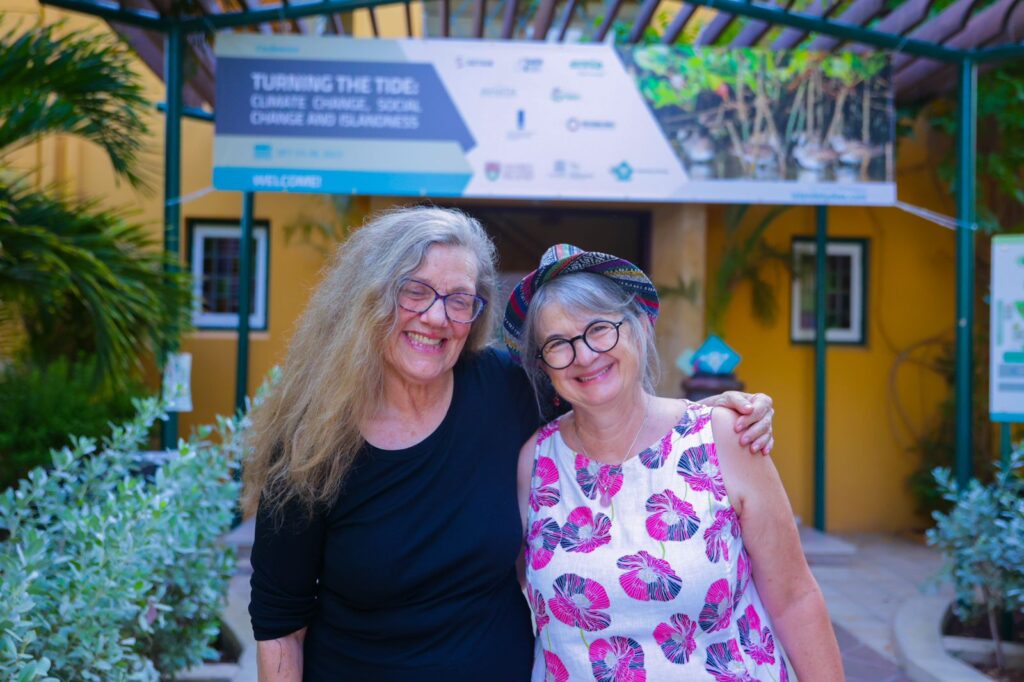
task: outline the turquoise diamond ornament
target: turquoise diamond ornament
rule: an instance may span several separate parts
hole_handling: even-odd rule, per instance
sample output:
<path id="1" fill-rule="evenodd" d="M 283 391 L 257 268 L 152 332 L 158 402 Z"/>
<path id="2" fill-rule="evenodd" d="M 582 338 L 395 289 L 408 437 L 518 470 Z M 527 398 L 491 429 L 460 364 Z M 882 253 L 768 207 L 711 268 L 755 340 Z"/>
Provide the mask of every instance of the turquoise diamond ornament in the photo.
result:
<path id="1" fill-rule="evenodd" d="M 698 371 L 713 374 L 727 374 L 732 373 L 741 360 L 740 355 L 730 347 L 718 336 L 712 334 L 695 353 L 693 359 Z"/>

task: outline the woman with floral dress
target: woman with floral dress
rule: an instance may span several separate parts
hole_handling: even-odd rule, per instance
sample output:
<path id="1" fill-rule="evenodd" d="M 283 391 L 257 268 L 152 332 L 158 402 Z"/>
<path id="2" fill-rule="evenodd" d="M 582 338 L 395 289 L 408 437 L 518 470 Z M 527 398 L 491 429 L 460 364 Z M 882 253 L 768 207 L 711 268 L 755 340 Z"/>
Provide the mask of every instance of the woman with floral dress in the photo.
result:
<path id="1" fill-rule="evenodd" d="M 540 429 L 520 450 L 519 495 L 526 536 L 526 587 L 536 626 L 533 680 L 623 682 L 652 680 L 781 681 L 795 673 L 802 680 L 842 680 L 841 657 L 822 596 L 805 560 L 786 494 L 770 458 L 742 456 L 732 412 L 652 395 L 656 368 L 652 329 L 658 313 L 658 297 L 649 279 L 629 261 L 560 244 L 547 251 L 540 267 L 521 282 L 508 301 L 504 325 L 505 341 L 538 390 L 548 381 L 573 410 Z"/>

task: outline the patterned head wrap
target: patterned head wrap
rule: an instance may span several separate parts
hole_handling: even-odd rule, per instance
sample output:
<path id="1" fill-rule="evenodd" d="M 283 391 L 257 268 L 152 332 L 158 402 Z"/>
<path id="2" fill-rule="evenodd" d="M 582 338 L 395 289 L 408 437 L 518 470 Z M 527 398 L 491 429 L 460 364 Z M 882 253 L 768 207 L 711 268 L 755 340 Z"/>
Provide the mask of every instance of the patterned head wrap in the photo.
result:
<path id="1" fill-rule="evenodd" d="M 609 254 L 584 251 L 570 244 L 558 244 L 549 248 L 543 255 L 538 269 L 530 273 L 515 287 L 507 303 L 503 324 L 503 339 L 514 361 L 521 364 L 522 333 L 528 308 L 536 292 L 555 277 L 574 273 L 587 272 L 607 276 L 628 292 L 633 293 L 638 304 L 644 309 L 653 325 L 657 319 L 659 311 L 659 300 L 657 292 L 653 284 L 640 268 L 628 261 Z"/>

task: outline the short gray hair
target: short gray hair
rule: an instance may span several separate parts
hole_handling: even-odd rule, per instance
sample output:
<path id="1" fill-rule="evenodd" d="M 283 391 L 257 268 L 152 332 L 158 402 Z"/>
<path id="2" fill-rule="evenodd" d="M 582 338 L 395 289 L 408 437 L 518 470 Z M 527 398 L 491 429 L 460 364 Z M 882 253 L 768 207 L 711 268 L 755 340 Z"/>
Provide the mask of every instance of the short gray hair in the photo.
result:
<path id="1" fill-rule="evenodd" d="M 538 400 L 551 391 L 549 379 L 544 371 L 542 361 L 536 358 L 540 348 L 537 337 L 537 326 L 541 312 L 548 304 L 557 304 L 566 310 L 580 311 L 611 318 L 623 317 L 631 330 L 641 369 L 643 388 L 653 394 L 660 374 L 660 365 L 655 343 L 654 328 L 645 310 L 636 300 L 634 295 L 609 278 L 595 273 L 581 272 L 558 276 L 544 284 L 534 295 L 526 314 L 522 340 L 522 352 L 523 364 Z"/>

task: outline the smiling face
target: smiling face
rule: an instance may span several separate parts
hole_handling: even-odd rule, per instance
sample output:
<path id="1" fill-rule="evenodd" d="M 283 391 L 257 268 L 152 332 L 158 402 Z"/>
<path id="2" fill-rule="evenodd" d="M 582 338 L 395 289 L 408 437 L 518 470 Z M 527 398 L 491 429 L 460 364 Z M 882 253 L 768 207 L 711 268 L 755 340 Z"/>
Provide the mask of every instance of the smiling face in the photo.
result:
<path id="1" fill-rule="evenodd" d="M 454 323 L 447 318 L 442 300 L 436 300 L 424 313 L 414 313 L 397 306 L 397 319 L 394 330 L 387 339 L 384 354 L 386 372 L 403 383 L 426 384 L 445 379 L 456 363 L 464 347 L 473 324 Z M 442 295 L 458 292 L 475 294 L 478 269 L 473 253 L 462 246 L 434 245 L 429 248 L 423 261 L 409 277 L 431 286 Z"/>
<path id="2" fill-rule="evenodd" d="M 594 352 L 580 339 L 575 342 L 576 359 L 565 369 L 555 370 L 545 366 L 545 371 L 559 395 L 574 406 L 595 407 L 612 403 L 633 395 L 642 388 L 642 375 L 636 339 L 629 324 L 623 324 L 619 330 L 619 341 L 611 350 L 603 353 Z M 588 325 L 598 319 L 618 321 L 615 313 L 596 313 L 585 311 L 569 311 L 556 301 L 544 305 L 537 317 L 536 334 L 538 346 L 555 337 L 570 339 L 581 334 Z"/>

